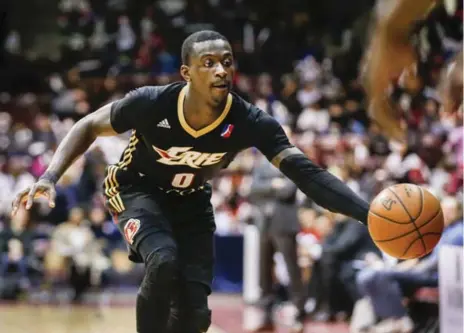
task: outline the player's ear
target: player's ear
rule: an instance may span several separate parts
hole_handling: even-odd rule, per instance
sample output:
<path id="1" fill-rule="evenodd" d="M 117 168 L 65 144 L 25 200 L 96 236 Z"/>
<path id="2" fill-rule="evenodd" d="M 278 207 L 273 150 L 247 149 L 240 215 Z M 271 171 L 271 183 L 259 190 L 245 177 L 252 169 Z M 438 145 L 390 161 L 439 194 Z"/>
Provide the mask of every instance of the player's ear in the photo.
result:
<path id="1" fill-rule="evenodd" d="M 192 81 L 191 80 L 190 75 L 190 68 L 186 65 L 181 65 L 180 69 L 180 73 L 184 80 L 188 82 Z"/>

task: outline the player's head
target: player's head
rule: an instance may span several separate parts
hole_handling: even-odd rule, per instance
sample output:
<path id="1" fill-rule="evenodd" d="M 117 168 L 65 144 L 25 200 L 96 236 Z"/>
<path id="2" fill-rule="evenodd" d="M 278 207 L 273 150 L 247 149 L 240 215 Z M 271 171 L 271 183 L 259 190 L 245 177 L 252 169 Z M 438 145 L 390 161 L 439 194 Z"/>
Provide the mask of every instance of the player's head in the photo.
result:
<path id="1" fill-rule="evenodd" d="M 218 105 L 225 100 L 230 90 L 234 73 L 234 61 L 231 46 L 227 39 L 222 35 L 214 31 L 204 30 L 192 34 L 185 39 L 182 46 L 182 59 L 181 74 L 186 81 L 190 83 L 192 89 L 206 99 L 213 105 Z"/>

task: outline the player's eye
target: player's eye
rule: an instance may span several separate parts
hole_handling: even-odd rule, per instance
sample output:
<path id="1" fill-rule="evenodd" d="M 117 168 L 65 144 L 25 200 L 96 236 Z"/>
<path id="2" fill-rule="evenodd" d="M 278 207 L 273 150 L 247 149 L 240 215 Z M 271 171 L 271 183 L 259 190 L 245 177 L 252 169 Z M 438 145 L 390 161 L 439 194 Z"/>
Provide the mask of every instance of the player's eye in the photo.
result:
<path id="1" fill-rule="evenodd" d="M 228 59 L 223 60 L 223 66 L 228 67 L 232 66 L 233 62 L 232 63 L 232 59 L 228 58 Z"/>
<path id="2" fill-rule="evenodd" d="M 212 59 L 208 58 L 206 60 L 205 58 L 204 65 L 206 67 L 212 67 L 214 63 Z"/>

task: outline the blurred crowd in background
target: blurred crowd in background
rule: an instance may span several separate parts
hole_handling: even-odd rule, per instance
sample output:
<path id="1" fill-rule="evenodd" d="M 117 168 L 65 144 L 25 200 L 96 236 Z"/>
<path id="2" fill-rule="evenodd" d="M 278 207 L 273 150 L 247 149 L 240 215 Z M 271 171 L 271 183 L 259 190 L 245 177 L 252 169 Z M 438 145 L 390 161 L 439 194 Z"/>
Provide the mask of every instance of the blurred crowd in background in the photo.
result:
<path id="1" fill-rule="evenodd" d="M 55 14 L 53 28 L 47 28 L 46 39 L 40 37 L 40 30 L 30 31 L 38 19 L 31 18 L 29 29 L 13 20 L 8 23 L 2 47 L 5 67 L 0 69 L 0 235 L 0 276 L 10 270 L 19 276 L 20 288 L 28 288 L 33 282 L 33 276 L 39 276 L 42 285 L 53 286 L 71 269 L 73 278 L 79 280 L 84 273 L 86 283 L 76 282 L 76 300 L 85 286 L 100 286 L 105 278 L 137 284 L 140 275 L 127 259 L 123 241 L 104 208 L 101 187 L 105 165 L 117 161 L 128 140 L 128 135 L 98 139 L 88 152 L 69 169 L 59 182 L 56 208 L 52 209 L 43 201 L 30 212 L 21 211 L 13 220 L 9 216 L 13 194 L 33 183 L 46 168 L 56 147 L 76 121 L 105 104 L 121 97 L 130 90 L 145 84 L 165 84 L 179 79 L 180 45 L 188 34 L 200 29 L 216 29 L 230 39 L 236 56 L 237 74 L 234 80 L 234 91 L 275 117 L 287 130 L 292 141 L 316 163 L 327 168 L 369 202 L 381 189 L 399 181 L 423 185 L 440 198 L 453 197 L 462 202 L 463 140 L 462 111 L 455 114 L 442 114 L 436 88 L 440 68 L 457 46 L 452 39 L 437 38 L 441 29 L 454 31 L 453 23 L 425 23 L 422 38 L 426 40 L 421 66 L 425 83 L 420 92 L 413 96 L 398 88 L 394 95 L 399 107 L 406 112 L 409 129 L 408 145 L 390 142 L 369 119 L 365 110 L 364 95 L 359 76 L 372 16 L 382 11 L 382 3 L 371 0 L 355 1 L 281 1 L 272 6 L 253 0 L 194 0 L 137 1 L 115 0 L 61 0 L 51 13 Z M 261 157 L 258 151 L 251 149 L 240 154 L 234 163 L 213 182 L 218 235 L 241 235 L 246 224 L 253 223 L 253 204 L 249 199 L 251 171 Z M 325 251 L 323 244 L 335 244 L 343 228 L 338 223 L 342 219 L 326 212 L 298 192 L 297 199 L 301 229 L 299 234 L 302 267 L 314 266 Z M 356 249 L 346 258 L 338 258 L 336 253 L 347 253 L 340 245 L 328 247 L 337 262 L 364 258 L 365 248 Z M 436 19 L 444 15 L 438 9 Z"/>

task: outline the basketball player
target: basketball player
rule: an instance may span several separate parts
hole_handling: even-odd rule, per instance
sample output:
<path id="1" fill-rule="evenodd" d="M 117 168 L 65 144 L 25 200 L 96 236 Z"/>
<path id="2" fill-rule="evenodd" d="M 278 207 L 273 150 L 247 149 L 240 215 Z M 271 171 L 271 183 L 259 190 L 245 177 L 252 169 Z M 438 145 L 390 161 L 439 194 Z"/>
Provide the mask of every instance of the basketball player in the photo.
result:
<path id="1" fill-rule="evenodd" d="M 415 90 L 421 85 L 417 69 L 419 55 L 413 44 L 414 29 L 428 16 L 431 11 L 443 5 L 442 1 L 434 0 L 393 0 L 389 3 L 393 6 L 384 16 L 379 18 L 367 53 L 364 84 L 368 96 L 369 108 L 369 113 L 372 119 L 378 123 L 386 135 L 399 141 L 405 141 L 406 126 L 402 124 L 401 116 L 395 109 L 390 100 L 389 89 L 393 82 L 401 77 L 408 77 L 408 81 L 413 84 L 406 87 Z M 439 93 L 444 111 L 451 112 L 458 110 L 462 105 L 462 97 L 463 79 L 462 75 L 463 67 L 462 52 L 458 52 L 444 68 L 439 85 Z M 445 0 L 444 5 L 449 16 L 449 20 L 454 19 L 463 20 L 459 16 L 459 6 L 463 6 L 455 0 Z"/>
<path id="2" fill-rule="evenodd" d="M 110 136 L 132 130 L 132 136 L 118 164 L 108 166 L 103 186 L 109 210 L 128 244 L 131 260 L 145 263 L 145 275 L 137 296 L 136 311 L 137 333 L 161 333 L 165 332 L 198 333 L 207 331 L 212 319 L 207 299 L 210 293 L 213 274 L 213 235 L 215 227 L 209 180 L 223 168 L 227 166 L 238 152 L 254 145 L 278 168 L 318 204 L 330 210 L 350 216 L 366 225 L 369 205 L 333 175 L 315 165 L 300 151 L 290 144 L 284 132 L 276 120 L 230 91 L 234 70 L 234 60 L 230 44 L 221 34 L 211 31 L 200 31 L 189 36 L 183 43 L 181 74 L 185 81 L 162 86 L 145 86 L 131 92 L 122 99 L 105 106 L 76 123 L 59 146 L 47 170 L 33 186 L 19 193 L 13 203 L 13 215 L 24 200 L 28 210 L 37 195 L 47 196 L 51 207 L 55 205 L 55 184 L 75 159 L 86 151 L 97 136 Z"/>

